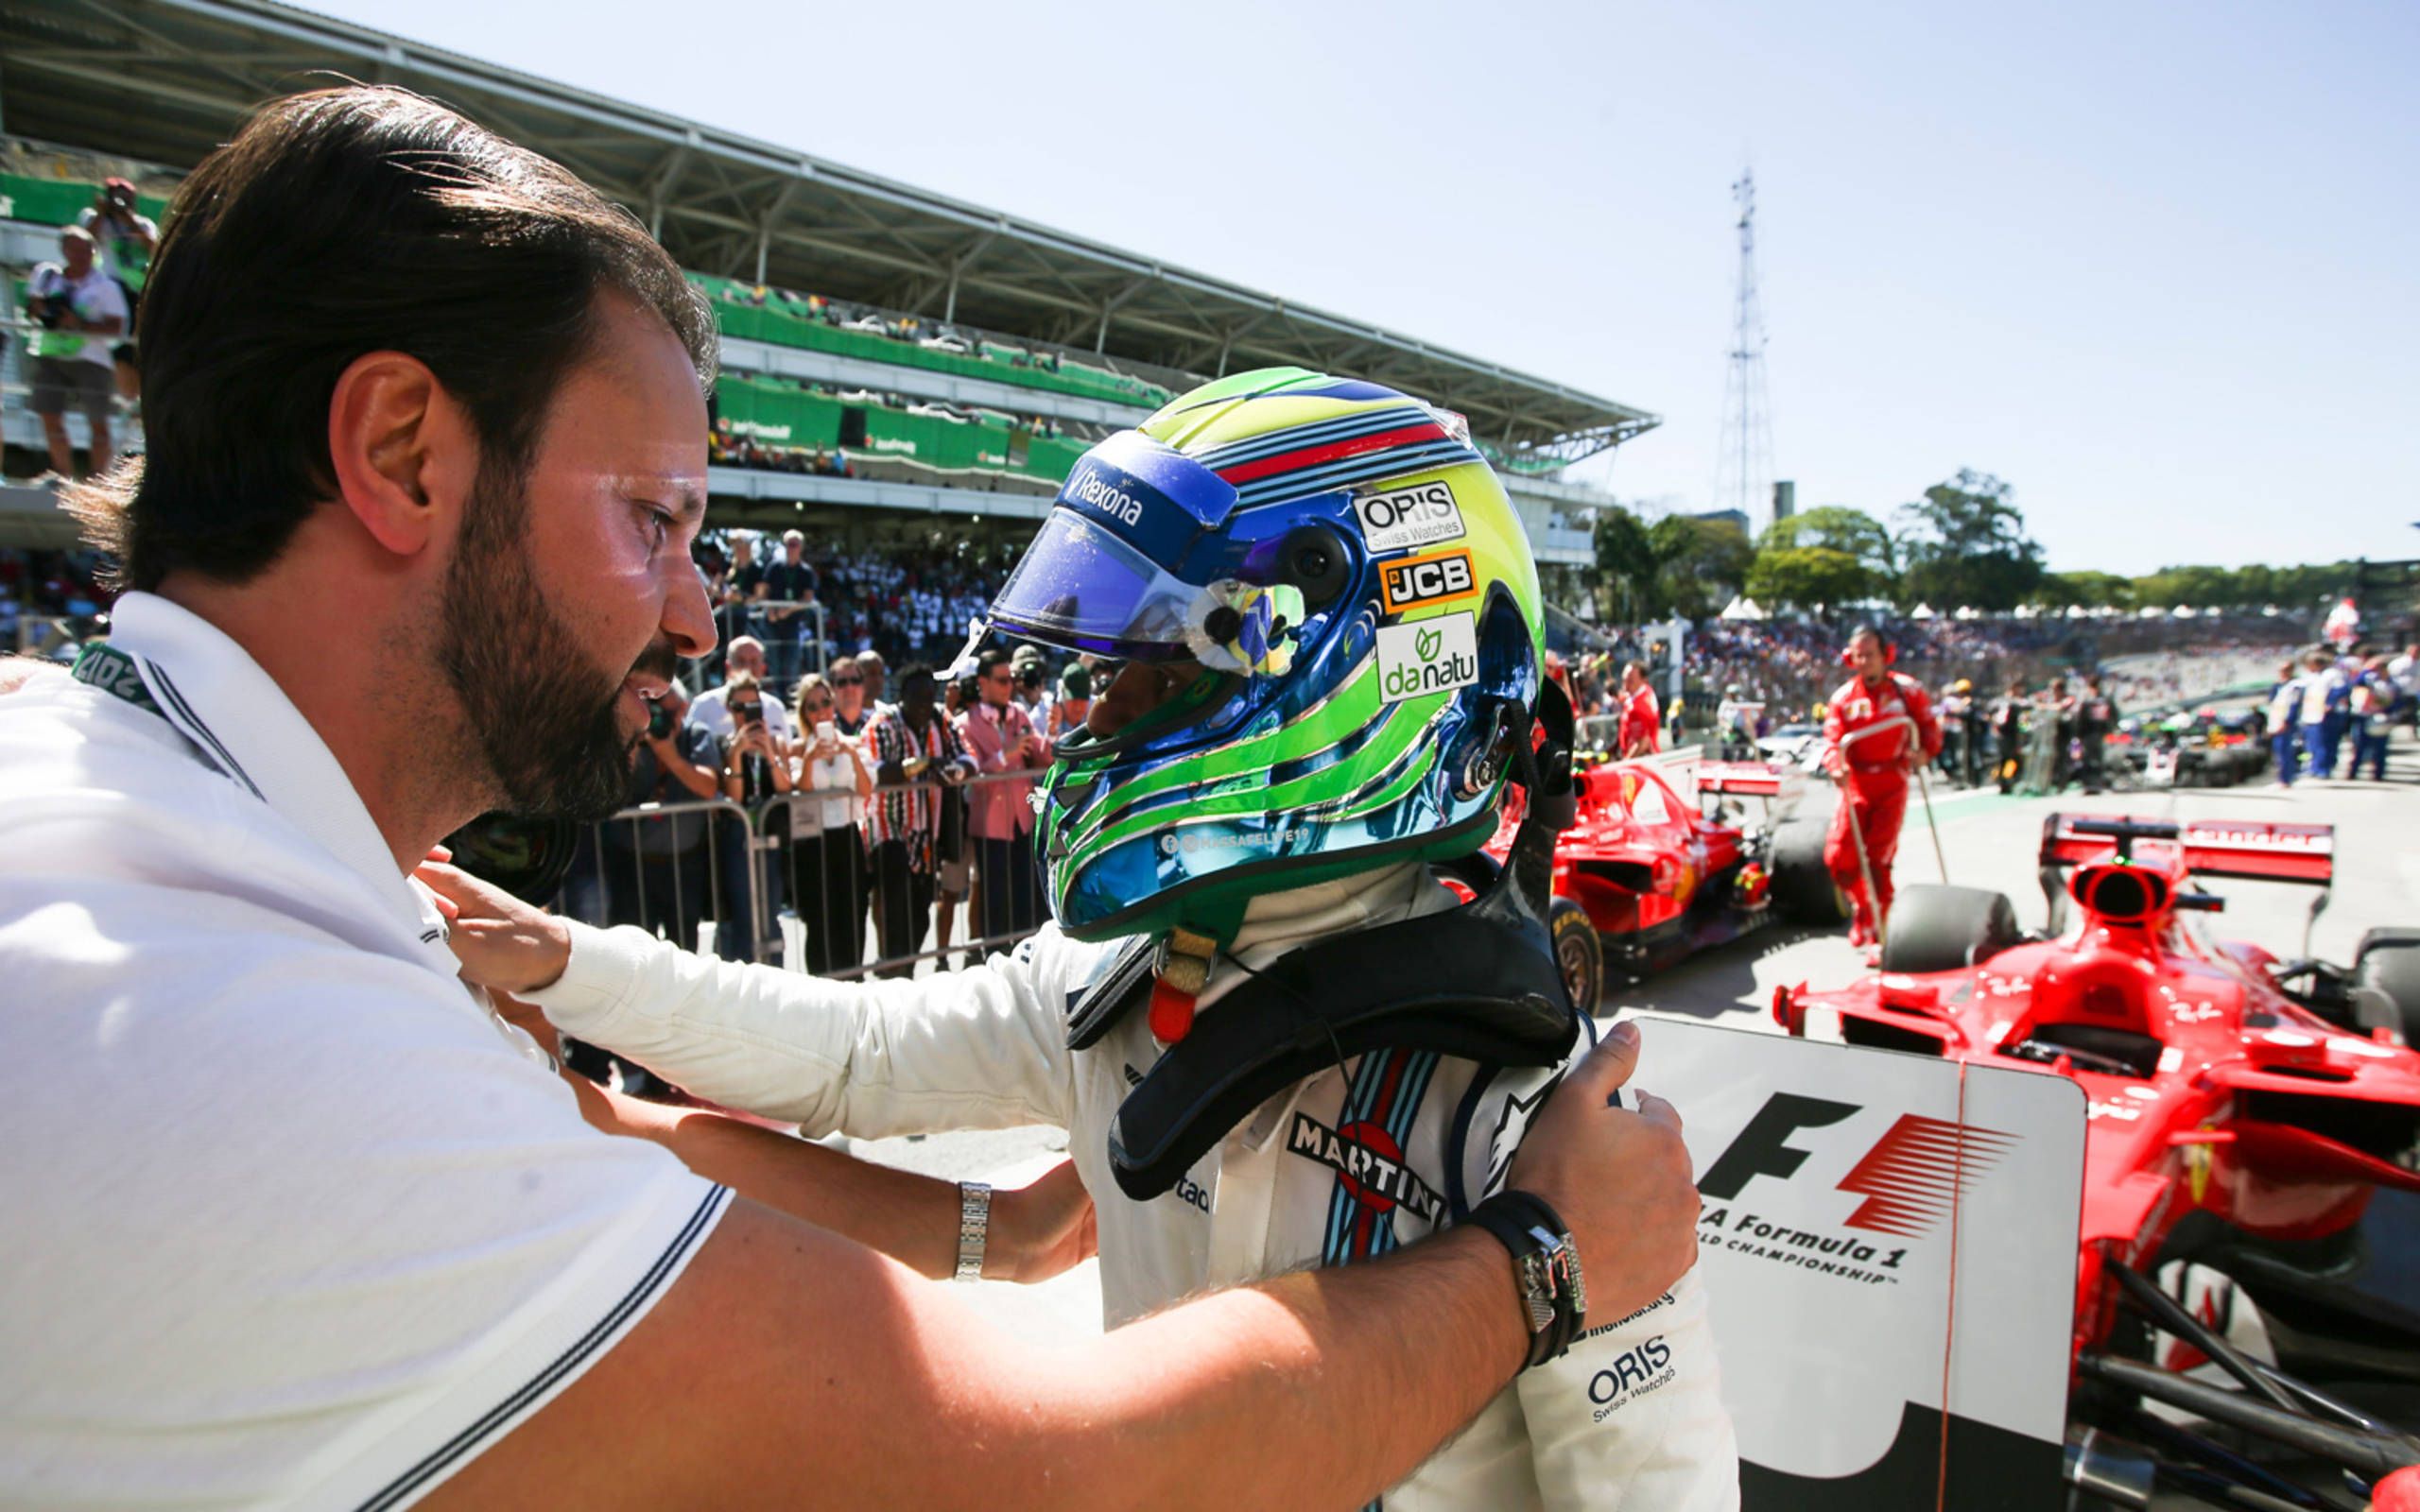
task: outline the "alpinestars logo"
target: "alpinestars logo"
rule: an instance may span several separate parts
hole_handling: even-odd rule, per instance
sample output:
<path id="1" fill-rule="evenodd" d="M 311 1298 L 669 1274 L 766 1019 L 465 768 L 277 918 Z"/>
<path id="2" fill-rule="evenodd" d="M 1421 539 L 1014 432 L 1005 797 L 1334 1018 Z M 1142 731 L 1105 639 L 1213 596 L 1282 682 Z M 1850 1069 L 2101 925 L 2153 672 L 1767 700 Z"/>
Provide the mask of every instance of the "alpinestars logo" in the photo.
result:
<path id="1" fill-rule="evenodd" d="M 1107 479 L 1096 467 L 1086 467 L 1069 480 L 1063 496 L 1093 507 L 1129 525 L 1140 523 L 1143 507 L 1140 500 Z"/>
<path id="2" fill-rule="evenodd" d="M 1304 1112 L 1296 1112 L 1288 1145 L 1289 1151 L 1322 1162 L 1340 1172 L 1346 1190 L 1363 1205 L 1382 1214 L 1398 1207 L 1434 1225 L 1443 1211 L 1443 1199 L 1427 1182 L 1402 1161 L 1401 1149 L 1383 1126 L 1367 1121 L 1350 1123 L 1340 1130 L 1332 1129 Z"/>

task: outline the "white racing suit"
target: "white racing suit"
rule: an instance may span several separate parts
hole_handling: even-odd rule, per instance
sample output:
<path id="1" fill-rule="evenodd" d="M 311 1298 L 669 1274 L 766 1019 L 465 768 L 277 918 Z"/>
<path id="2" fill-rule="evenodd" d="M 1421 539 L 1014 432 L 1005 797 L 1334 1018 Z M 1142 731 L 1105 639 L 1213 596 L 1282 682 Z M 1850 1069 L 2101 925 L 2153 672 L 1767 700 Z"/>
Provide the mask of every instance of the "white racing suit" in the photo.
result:
<path id="1" fill-rule="evenodd" d="M 1065 1047 L 1070 1003 L 1115 959 L 1122 942 L 1079 944 L 1049 924 L 1009 954 L 959 972 L 856 985 L 687 954 L 630 927 L 602 932 L 575 924 L 570 965 L 558 984 L 528 996 L 563 1031 L 633 1059 L 701 1097 L 823 1133 L 868 1137 L 1043 1124 L 1062 1126 L 1097 1208 L 1104 1312 L 1111 1327 L 1207 1289 L 1385 1254 L 1450 1223 L 1499 1184 L 1554 1069 L 1495 1069 L 1426 1052 L 1374 1051 L 1273 1095 L 1156 1200 L 1132 1202 L 1116 1187 L 1105 1144 L 1112 1115 L 1161 1052 L 1139 1006 L 1082 1053 Z M 1694 1269 L 1661 1298 L 1629 1317 L 1595 1316 L 1565 1357 L 1522 1373 L 1461 1434 L 1382 1500 L 1385 1507 L 1722 1509 L 1737 1505 L 1737 1465 L 1702 1289 Z M 1253 970 L 1315 938 L 1453 907 L 1455 898 L 1416 865 L 1255 900 L 1233 954 Z M 1222 958 L 1199 1000 L 1203 1013 L 1243 974 Z"/>

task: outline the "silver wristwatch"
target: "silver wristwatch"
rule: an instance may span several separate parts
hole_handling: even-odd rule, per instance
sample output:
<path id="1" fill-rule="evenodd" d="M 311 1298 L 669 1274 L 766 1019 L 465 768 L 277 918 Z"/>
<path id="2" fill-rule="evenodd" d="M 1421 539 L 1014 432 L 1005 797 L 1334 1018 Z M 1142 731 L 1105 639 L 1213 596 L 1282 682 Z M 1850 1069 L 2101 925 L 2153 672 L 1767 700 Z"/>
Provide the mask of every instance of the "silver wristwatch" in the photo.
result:
<path id="1" fill-rule="evenodd" d="M 957 1260 L 953 1279 L 960 1281 L 980 1280 L 985 1259 L 993 1188 L 986 1183 L 962 1181 L 958 1184 L 961 1200 Z"/>

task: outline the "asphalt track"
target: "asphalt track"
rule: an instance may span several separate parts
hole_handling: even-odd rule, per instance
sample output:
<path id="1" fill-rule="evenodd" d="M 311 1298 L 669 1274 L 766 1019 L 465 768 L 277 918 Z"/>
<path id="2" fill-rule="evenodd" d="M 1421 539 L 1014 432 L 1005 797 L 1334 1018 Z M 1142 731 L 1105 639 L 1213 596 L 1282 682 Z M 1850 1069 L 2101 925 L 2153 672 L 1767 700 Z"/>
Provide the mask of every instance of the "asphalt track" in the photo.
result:
<path id="1" fill-rule="evenodd" d="M 2399 731 L 2390 754 L 2387 782 L 2328 781 L 2150 794 L 2015 798 L 1991 792 L 1935 791 L 1933 815 L 1951 882 L 2007 892 L 2027 928 L 2040 929 L 2045 912 L 2034 862 L 2044 816 L 2057 811 L 2164 819 L 2238 818 L 2328 823 L 2337 827 L 2337 870 L 2331 903 L 2310 931 L 2311 954 L 2348 962 L 2363 931 L 2380 925 L 2420 925 L 2420 746 Z M 1685 1018 L 1779 1032 L 1768 1011 L 1775 987 L 1805 982 L 1822 988 L 1845 984 L 1863 969 L 1842 932 L 1819 934 L 1776 927 L 1604 996 L 1598 1017 Z M 872 1159 L 945 1177 L 1015 1184 L 1063 1158 L 1065 1135 L 1058 1130 L 1022 1129 L 853 1143 L 852 1148 Z M 1044 1346 L 1099 1330 L 1097 1267 L 1090 1263 L 1039 1287 L 983 1282 L 964 1289 L 977 1310 L 1022 1340 Z M 2276 884 L 2233 883 L 2212 886 L 2226 902 L 2208 925 L 2222 936 L 2256 940 L 2285 957 L 2301 954 L 2311 889 Z M 1920 803 L 1912 801 L 1894 872 L 1899 886 L 1941 877 Z M 1646 1032 L 1640 1081 L 1651 1086 L 1654 1040 L 1651 1023 Z"/>

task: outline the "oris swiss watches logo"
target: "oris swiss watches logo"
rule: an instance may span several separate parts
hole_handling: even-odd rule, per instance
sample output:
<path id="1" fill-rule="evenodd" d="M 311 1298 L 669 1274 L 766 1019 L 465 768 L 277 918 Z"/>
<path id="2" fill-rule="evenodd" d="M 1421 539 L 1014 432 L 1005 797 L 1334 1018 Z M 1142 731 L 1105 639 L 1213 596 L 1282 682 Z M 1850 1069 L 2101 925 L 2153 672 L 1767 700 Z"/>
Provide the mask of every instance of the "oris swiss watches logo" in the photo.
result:
<path id="1" fill-rule="evenodd" d="M 1422 546 L 1461 538 L 1466 533 L 1456 498 L 1447 483 L 1440 480 L 1394 490 L 1366 494 L 1354 499 L 1354 507 L 1368 548 L 1374 553 Z"/>

